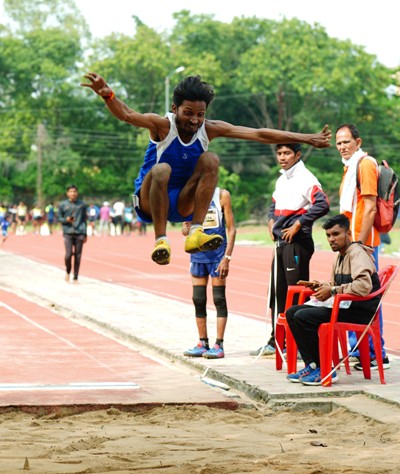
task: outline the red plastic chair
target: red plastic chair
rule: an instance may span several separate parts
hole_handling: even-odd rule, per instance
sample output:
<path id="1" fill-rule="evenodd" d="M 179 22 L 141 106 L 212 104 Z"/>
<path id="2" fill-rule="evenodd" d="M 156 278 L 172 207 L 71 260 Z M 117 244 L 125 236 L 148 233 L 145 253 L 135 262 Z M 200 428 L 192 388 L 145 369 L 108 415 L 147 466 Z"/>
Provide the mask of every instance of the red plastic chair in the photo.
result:
<path id="1" fill-rule="evenodd" d="M 300 285 L 289 285 L 285 305 L 285 313 L 279 313 L 276 323 L 275 331 L 276 353 L 276 370 L 282 370 L 283 361 L 281 353 L 283 353 L 283 349 L 285 346 L 285 336 L 286 338 L 286 353 L 287 373 L 289 374 L 297 371 L 297 346 L 286 320 L 286 310 L 294 304 L 294 297 L 298 294 L 298 300 L 296 304 L 303 304 L 305 301 L 313 292 L 310 288 Z"/>
<path id="2" fill-rule="evenodd" d="M 364 297 L 346 294 L 335 295 L 330 322 L 322 324 L 319 328 L 319 348 L 322 386 L 331 386 L 332 382 L 332 362 L 334 359 L 334 351 L 337 346 L 337 338 L 339 338 L 344 359 L 348 358 L 346 331 L 355 331 L 359 340 L 359 345 L 360 359 L 363 369 L 364 379 L 371 379 L 369 340 L 367 333 L 371 336 L 374 347 L 381 383 L 385 384 L 382 354 L 380 327 L 378 314 L 384 297 L 396 275 L 398 274 L 399 265 L 389 265 L 378 271 L 381 287 L 380 289 Z M 339 306 L 341 301 L 366 301 L 380 295 L 381 297 L 380 302 L 370 325 L 341 322 L 337 321 Z"/>

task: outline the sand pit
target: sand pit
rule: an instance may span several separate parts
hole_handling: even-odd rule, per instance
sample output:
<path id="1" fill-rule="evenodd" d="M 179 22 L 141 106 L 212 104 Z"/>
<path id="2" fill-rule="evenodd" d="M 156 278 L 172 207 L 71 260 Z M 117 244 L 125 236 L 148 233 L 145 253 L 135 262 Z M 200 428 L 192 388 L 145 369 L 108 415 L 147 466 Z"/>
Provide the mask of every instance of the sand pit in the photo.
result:
<path id="1" fill-rule="evenodd" d="M 165 473 L 170 474 L 299 473 L 358 473 L 363 474 L 398 473 L 400 468 L 400 438 L 399 421 L 385 424 L 339 408 L 327 413 L 289 411 L 285 409 L 274 411 L 263 406 L 230 411 L 202 406 L 164 406 L 142 413 L 125 412 L 114 408 L 66 416 L 52 414 L 41 416 L 14 411 L 0 414 L 0 473 L 30 472 L 43 474 L 54 473 Z"/>

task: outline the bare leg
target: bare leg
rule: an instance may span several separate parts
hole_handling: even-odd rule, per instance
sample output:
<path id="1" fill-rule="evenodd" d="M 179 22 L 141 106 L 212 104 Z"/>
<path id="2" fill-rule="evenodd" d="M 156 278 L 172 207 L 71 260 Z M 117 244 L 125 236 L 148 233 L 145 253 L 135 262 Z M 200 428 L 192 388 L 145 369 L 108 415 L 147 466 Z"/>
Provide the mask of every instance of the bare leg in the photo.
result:
<path id="1" fill-rule="evenodd" d="M 218 317 L 217 320 L 217 339 L 223 340 L 227 322 L 227 318 L 222 317 Z"/>
<path id="2" fill-rule="evenodd" d="M 202 225 L 214 193 L 218 178 L 219 157 L 215 154 L 210 152 L 204 152 L 199 158 L 193 174 L 182 190 L 179 196 L 178 207 L 179 213 L 183 216 L 187 216 L 193 213 L 192 223 Z"/>
<path id="3" fill-rule="evenodd" d="M 199 339 L 206 339 L 208 338 L 207 331 L 207 319 L 206 317 L 200 318 L 202 317 L 196 317 L 196 323 L 198 331 L 199 337 Z"/>
<path id="4" fill-rule="evenodd" d="M 156 238 L 166 235 L 167 219 L 169 206 L 168 189 L 168 184 L 171 173 L 171 167 L 166 163 L 160 163 L 153 166 L 153 167 L 146 176 L 140 190 L 140 209 L 151 217 L 154 225 L 154 230 Z"/>

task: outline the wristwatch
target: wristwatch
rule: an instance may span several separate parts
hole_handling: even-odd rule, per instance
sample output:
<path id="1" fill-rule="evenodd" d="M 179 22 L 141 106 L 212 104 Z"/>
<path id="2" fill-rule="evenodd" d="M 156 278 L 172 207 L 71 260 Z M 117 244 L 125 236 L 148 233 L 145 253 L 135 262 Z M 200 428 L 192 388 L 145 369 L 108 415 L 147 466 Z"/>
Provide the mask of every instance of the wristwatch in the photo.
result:
<path id="1" fill-rule="evenodd" d="M 330 290 L 330 292 L 331 296 L 335 296 L 337 293 L 337 287 L 333 286 L 332 286 Z"/>
<path id="2" fill-rule="evenodd" d="M 229 261 L 230 261 L 232 257 L 228 255 L 224 255 L 224 258 L 228 260 Z"/>

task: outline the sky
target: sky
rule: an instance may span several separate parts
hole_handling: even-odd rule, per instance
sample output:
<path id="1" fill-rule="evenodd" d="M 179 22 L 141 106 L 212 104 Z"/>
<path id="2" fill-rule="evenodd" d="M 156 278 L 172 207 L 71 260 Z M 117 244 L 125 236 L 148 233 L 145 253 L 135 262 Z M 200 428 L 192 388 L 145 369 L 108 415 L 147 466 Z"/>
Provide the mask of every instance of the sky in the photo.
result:
<path id="1" fill-rule="evenodd" d="M 229 22 L 236 16 L 267 18 L 277 20 L 296 17 L 312 25 L 316 23 L 324 26 L 329 36 L 344 40 L 349 39 L 355 44 L 363 46 L 368 53 L 377 55 L 379 61 L 390 68 L 400 66 L 400 33 L 398 16 L 395 10 L 397 3 L 393 0 L 367 1 L 357 0 L 338 0 L 326 3 L 316 0 L 203 0 L 195 2 L 176 0 L 116 0 L 106 3 L 96 0 L 75 0 L 76 4 L 88 23 L 93 36 L 101 38 L 115 31 L 131 35 L 134 27 L 133 15 L 138 16 L 144 23 L 160 32 L 173 26 L 172 13 L 185 9 L 194 14 L 213 14 L 216 20 Z M 3 11 L 3 1 L 0 0 L 0 21 L 4 20 Z"/>

